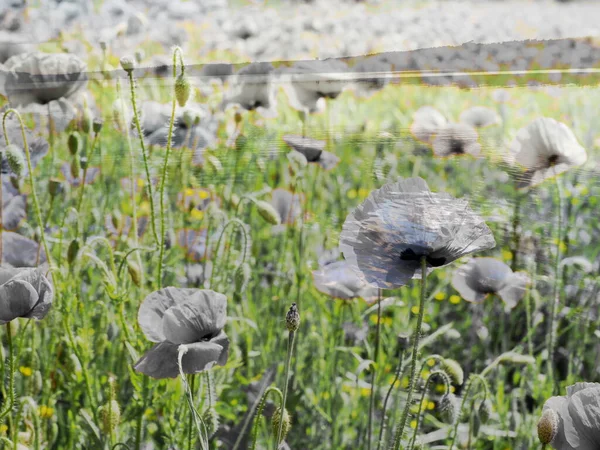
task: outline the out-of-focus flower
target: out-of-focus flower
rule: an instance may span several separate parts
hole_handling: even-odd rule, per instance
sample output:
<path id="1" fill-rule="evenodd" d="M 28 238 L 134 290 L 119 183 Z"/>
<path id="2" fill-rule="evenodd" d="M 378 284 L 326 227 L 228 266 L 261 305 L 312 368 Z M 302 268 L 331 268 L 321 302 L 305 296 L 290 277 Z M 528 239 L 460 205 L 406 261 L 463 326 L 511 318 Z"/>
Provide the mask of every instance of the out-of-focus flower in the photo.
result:
<path id="1" fill-rule="evenodd" d="M 356 274 L 348 261 L 337 261 L 326 265 L 317 270 L 312 272 L 315 287 L 321 292 L 326 294 L 332 297 L 347 300 L 359 297 L 369 302 L 377 298 L 378 289 L 368 284 Z"/>
<path id="2" fill-rule="evenodd" d="M 600 446 L 600 383 L 577 383 L 567 388 L 567 395 L 552 397 L 546 401 L 543 407 L 545 422 L 537 426 L 540 432 L 540 425 L 543 433 L 539 433 L 541 438 L 551 437 L 550 444 L 555 450 L 597 450 Z M 555 411 L 556 415 L 547 414 L 547 410 Z M 556 424 L 556 431 L 552 428 Z M 554 423 L 558 418 L 558 423 Z"/>
<path id="3" fill-rule="evenodd" d="M 251 110 L 260 109 L 261 114 L 271 117 L 276 113 L 275 108 L 276 104 L 275 93 L 272 83 L 272 74 L 274 67 L 268 63 L 251 63 L 238 71 L 234 79 L 231 80 L 229 90 L 225 95 L 222 105 L 224 107 L 230 104 L 237 104 L 246 110 Z"/>
<path id="4" fill-rule="evenodd" d="M 3 245 L 2 250 L 2 265 L 8 265 L 14 267 L 35 267 L 46 262 L 46 255 L 40 244 L 28 238 L 13 232 L 6 231 L 2 233 L 2 239 Z"/>
<path id="5" fill-rule="evenodd" d="M 224 295 L 211 290 L 203 290 L 168 287 L 152 293 L 145 298 L 138 313 L 138 322 L 147 339 L 156 343 L 134 366 L 137 371 L 157 379 L 177 377 L 179 373 L 178 366 L 178 347 L 185 344 L 187 351 L 182 357 L 182 371 L 186 374 L 195 374 L 209 369 L 216 365 L 225 365 L 228 359 L 229 339 L 223 330 L 226 320 L 227 299 Z"/>
<path id="6" fill-rule="evenodd" d="M 410 129 L 414 137 L 420 141 L 429 144 L 433 143 L 433 137 L 448 124 L 447 119 L 436 109 L 430 106 L 423 106 L 417 110 L 413 116 L 413 122 Z"/>
<path id="7" fill-rule="evenodd" d="M 206 257 L 210 256 L 210 248 L 207 247 L 207 230 L 203 229 L 197 230 L 186 228 L 177 231 L 177 245 L 186 250 L 186 256 L 190 261 L 197 262 L 203 261 Z"/>
<path id="8" fill-rule="evenodd" d="M 387 184 L 376 190 L 346 218 L 340 238 L 340 248 L 346 259 L 365 281 L 381 288 L 392 288 L 407 284 L 411 279 L 420 277 L 420 259 L 425 256 L 428 268 L 444 266 L 465 255 L 495 247 L 494 237 L 482 218 L 471 210 L 466 200 L 453 198 L 450 194 L 432 192 L 422 178 L 410 178 Z"/>
<path id="9" fill-rule="evenodd" d="M 575 136 L 568 126 L 551 118 L 542 117 L 537 119 L 518 131 L 517 135 L 510 148 L 511 153 L 515 161 L 526 168 L 525 181 L 529 186 L 537 185 L 546 179 L 564 172 L 573 167 L 581 165 L 587 160 L 587 154 L 585 150 L 578 142 Z"/>
<path id="10" fill-rule="evenodd" d="M 475 128 L 483 128 L 500 123 L 501 119 L 498 113 L 494 110 L 490 108 L 481 106 L 476 106 L 467 109 L 461 113 L 459 121 Z"/>
<path id="11" fill-rule="evenodd" d="M 0 268 L 0 325 L 6 324 L 17 318 L 30 318 L 41 319 L 45 317 L 50 309 L 53 298 L 53 292 L 52 285 L 40 269 L 22 268 Z"/>
<path id="12" fill-rule="evenodd" d="M 70 185 L 74 187 L 78 187 L 82 184 L 82 180 L 84 171 L 83 169 L 79 168 L 79 174 L 77 177 L 73 177 L 71 165 L 68 163 L 64 163 L 61 167 L 61 171 L 66 180 Z M 88 167 L 85 179 L 85 184 L 91 184 L 95 182 L 100 173 L 100 167 Z"/>
<path id="13" fill-rule="evenodd" d="M 526 292 L 526 287 L 530 280 L 527 274 L 520 272 L 515 273 L 505 264 L 497 259 L 484 257 L 485 258 L 473 258 L 466 264 L 455 270 L 452 281 L 452 285 L 460 294 L 462 298 L 470 302 L 481 302 L 490 294 L 496 294 L 503 300 L 508 310 L 514 308 L 519 301 L 523 298 Z"/>
<path id="14" fill-rule="evenodd" d="M 25 135 L 30 153 L 32 168 L 35 168 L 41 159 L 48 153 L 49 145 L 47 141 L 41 137 L 34 135 L 33 132 L 26 128 Z M 21 129 L 19 121 L 12 116 L 6 119 L 6 132 L 8 136 L 10 144 L 18 147 L 25 158 L 25 152 Z M 9 165 L 4 151 L 6 147 L 6 142 L 3 127 L 0 126 L 0 149 L 3 153 L 1 171 L 4 174 L 13 173 Z M 24 175 L 28 174 L 28 169 L 26 164 Z"/>
<path id="15" fill-rule="evenodd" d="M 272 191 L 271 196 L 271 203 L 275 210 L 279 216 L 281 224 L 288 225 L 293 224 L 302 213 L 301 200 L 302 202 L 302 194 L 294 193 L 284 189 L 279 188 Z"/>
<path id="16" fill-rule="evenodd" d="M 373 56 L 360 60 L 353 68 L 353 72 L 361 78 L 357 80 L 353 83 L 358 87 L 358 92 L 364 95 L 370 95 L 384 88 L 389 82 L 388 72 L 391 72 L 391 64 L 384 61 L 379 57 Z"/>
<path id="17" fill-rule="evenodd" d="M 469 154 L 475 156 L 480 155 L 481 147 L 478 141 L 478 135 L 476 130 L 469 125 L 461 123 L 450 123 L 437 132 L 433 140 L 432 147 L 435 155 L 441 157 Z"/>
<path id="18" fill-rule="evenodd" d="M 317 163 L 326 170 L 331 170 L 340 162 L 340 158 L 330 152 L 325 151 L 326 142 L 322 140 L 318 140 L 310 138 L 293 135 L 285 135 L 283 138 L 284 142 L 293 149 L 304 155 L 309 163 Z"/>

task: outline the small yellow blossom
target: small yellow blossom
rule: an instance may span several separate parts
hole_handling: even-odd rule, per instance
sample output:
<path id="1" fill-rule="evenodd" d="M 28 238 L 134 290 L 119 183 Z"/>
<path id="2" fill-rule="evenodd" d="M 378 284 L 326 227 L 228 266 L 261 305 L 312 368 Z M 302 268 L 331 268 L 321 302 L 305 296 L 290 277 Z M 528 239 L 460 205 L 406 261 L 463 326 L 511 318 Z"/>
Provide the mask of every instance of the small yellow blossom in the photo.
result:
<path id="1" fill-rule="evenodd" d="M 436 300 L 441 301 L 445 299 L 446 298 L 446 294 L 445 293 L 440 291 L 441 292 L 437 292 L 434 297 Z"/>
<path id="2" fill-rule="evenodd" d="M 457 295 L 452 295 L 449 299 L 450 303 L 455 304 L 456 304 L 460 303 L 461 299 L 461 297 Z"/>
<path id="3" fill-rule="evenodd" d="M 412 419 L 410 423 L 410 427 L 413 429 L 415 429 L 417 425 L 417 423 L 416 419 Z"/>
<path id="4" fill-rule="evenodd" d="M 39 410 L 39 414 L 41 418 L 46 419 L 51 419 L 54 414 L 54 408 L 46 405 L 40 405 Z"/>
<path id="5" fill-rule="evenodd" d="M 350 189 L 347 193 L 347 197 L 350 199 L 355 199 L 357 196 L 357 191 L 354 189 Z"/>
<path id="6" fill-rule="evenodd" d="M 23 376 L 27 377 L 31 376 L 33 372 L 32 369 L 33 368 L 22 366 L 19 369 L 19 370 Z"/>
<path id="7" fill-rule="evenodd" d="M 192 208 L 190 215 L 192 219 L 197 220 L 199 221 L 203 219 L 204 215 L 204 212 L 195 208 L 193 210 Z"/>

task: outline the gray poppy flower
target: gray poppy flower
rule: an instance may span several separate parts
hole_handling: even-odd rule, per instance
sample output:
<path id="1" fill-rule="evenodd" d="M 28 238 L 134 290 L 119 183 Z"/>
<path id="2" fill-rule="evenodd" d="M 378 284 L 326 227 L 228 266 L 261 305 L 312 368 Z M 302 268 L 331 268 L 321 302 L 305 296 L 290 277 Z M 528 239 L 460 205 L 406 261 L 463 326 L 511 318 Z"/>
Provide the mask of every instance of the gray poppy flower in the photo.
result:
<path id="1" fill-rule="evenodd" d="M 423 106 L 416 111 L 413 117 L 413 122 L 410 128 L 411 132 L 415 138 L 424 143 L 431 144 L 435 135 L 447 125 L 447 120 L 442 113 L 441 113 L 436 109 L 430 106 Z"/>
<path id="2" fill-rule="evenodd" d="M 293 135 L 284 135 L 283 138 L 284 142 L 293 149 L 304 155 L 309 163 L 317 163 L 326 170 L 332 170 L 341 160 L 333 153 L 325 151 L 326 142 L 322 140 L 318 140 L 310 138 Z"/>
<path id="3" fill-rule="evenodd" d="M 216 365 L 224 365 L 228 360 L 229 339 L 222 330 L 226 321 L 227 300 L 225 295 L 209 290 L 189 289 L 169 287 L 150 293 L 143 301 L 138 314 L 138 322 L 146 337 L 157 344 L 143 356 L 134 366 L 137 371 L 157 379 L 174 378 L 179 375 L 178 364 L 178 347 L 184 343 L 188 349 L 182 359 L 182 369 L 185 374 L 194 374 L 207 370 Z"/>
<path id="4" fill-rule="evenodd" d="M 26 106 L 33 103 L 45 105 L 55 100 L 70 98 L 86 86 L 85 63 L 75 56 L 68 54 L 48 54 L 40 52 L 33 52 L 14 56 L 5 62 L 5 66 L 8 71 L 4 87 L 10 103 L 15 106 Z"/>
<path id="5" fill-rule="evenodd" d="M 388 84 L 390 79 L 386 76 L 391 70 L 391 64 L 384 61 L 378 56 L 373 56 L 361 60 L 353 67 L 353 71 L 361 77 L 354 82 L 359 87 L 359 92 L 364 95 L 369 95 L 384 88 Z"/>
<path id="6" fill-rule="evenodd" d="M 14 267 L 34 267 L 46 262 L 46 255 L 40 244 L 32 240 L 13 232 L 7 231 L 2 233 L 3 250 L 2 253 L 2 266 L 8 265 Z M 38 263 L 38 253 L 39 255 L 39 264 Z"/>
<path id="7" fill-rule="evenodd" d="M 19 225 L 26 215 L 26 196 L 13 192 L 15 191 L 9 181 L 3 178 L 2 181 L 3 184 L 2 197 L 3 206 L 2 211 L 2 224 L 3 230 L 13 230 L 17 229 Z"/>
<path id="8" fill-rule="evenodd" d="M 280 71 L 283 82 L 284 89 L 287 93 L 290 104 L 294 109 L 311 113 L 322 110 L 322 104 L 318 101 L 323 98 L 328 98 L 333 99 L 337 98 L 346 86 L 348 82 L 345 75 L 350 70 L 344 62 L 333 59 L 331 60 L 324 60 L 302 61 L 296 63 L 291 67 Z"/>
<path id="9" fill-rule="evenodd" d="M 25 35 L 11 33 L 4 31 L 0 31 L 0 63 L 4 63 L 13 56 L 27 52 L 35 46 L 27 43 L 28 39 Z"/>
<path id="10" fill-rule="evenodd" d="M 443 157 L 468 154 L 475 156 L 480 155 L 481 147 L 478 141 L 478 135 L 476 130 L 469 125 L 461 123 L 449 123 L 436 134 L 432 144 L 433 151 L 436 156 Z"/>
<path id="11" fill-rule="evenodd" d="M 556 430 L 550 444 L 555 450 L 597 450 L 600 446 L 600 383 L 577 383 L 567 388 L 567 395 L 551 397 L 545 402 L 543 410 L 553 410 L 559 418 Z"/>
<path id="12" fill-rule="evenodd" d="M 475 128 L 483 128 L 500 123 L 501 119 L 498 113 L 494 110 L 490 108 L 481 106 L 476 106 L 467 109 L 461 113 L 459 121 Z"/>
<path id="13" fill-rule="evenodd" d="M 53 292 L 52 285 L 40 269 L 20 268 L 0 268 L 0 325 L 6 324 L 17 318 L 34 318 L 39 320 L 45 317 L 51 306 L 53 298 Z"/>
<path id="14" fill-rule="evenodd" d="M 371 286 L 358 276 L 348 261 L 337 261 L 326 265 L 317 270 L 312 272 L 314 282 L 315 286 L 319 291 L 332 297 L 347 300 L 359 297 L 369 302 L 377 298 L 378 288 Z"/>
<path id="15" fill-rule="evenodd" d="M 494 237 L 482 218 L 471 210 L 466 200 L 456 199 L 449 194 L 431 192 L 426 182 L 420 178 L 409 178 L 389 183 L 374 191 L 346 218 L 340 238 L 340 248 L 344 256 L 365 281 L 380 288 L 392 288 L 406 284 L 413 278 L 420 278 L 420 259 L 425 256 L 428 268 L 444 266 L 465 255 L 495 247 Z"/>
<path id="16" fill-rule="evenodd" d="M 231 86 L 229 90 L 225 95 L 222 105 L 223 108 L 230 104 L 237 104 L 246 110 L 253 110 L 258 109 L 264 115 L 273 116 L 275 106 L 275 92 L 272 85 L 271 78 L 274 67 L 269 63 L 251 63 L 238 71 L 235 77 L 231 82 Z"/>
<path id="17" fill-rule="evenodd" d="M 291 192 L 281 188 L 279 188 L 272 191 L 271 196 L 271 203 L 279 216 L 281 224 L 288 225 L 293 224 L 302 212 L 301 202 L 303 198 L 301 194 Z"/>
<path id="18" fill-rule="evenodd" d="M 470 302 L 481 302 L 490 294 L 496 294 L 503 300 L 506 305 L 507 309 L 512 309 L 524 296 L 526 292 L 526 287 L 530 280 L 527 274 L 520 272 L 514 273 L 509 266 L 498 260 L 493 258 L 484 257 L 482 258 L 473 258 L 466 264 L 457 269 L 454 273 L 452 281 L 452 285 L 460 294 L 463 299 Z"/>
<path id="19" fill-rule="evenodd" d="M 181 247 L 186 250 L 186 256 L 190 261 L 197 262 L 202 261 L 211 254 L 210 248 L 207 248 L 207 229 L 194 230 L 194 229 L 185 228 L 177 231 L 177 244 Z"/>
<path id="20" fill-rule="evenodd" d="M 526 183 L 531 186 L 536 185 L 549 178 L 566 171 L 570 168 L 583 164 L 587 159 L 587 154 L 585 150 L 578 142 L 574 134 L 565 124 L 550 118 L 543 117 L 535 120 L 525 127 L 519 130 L 516 137 L 511 146 L 510 150 L 515 161 L 526 168 Z"/>

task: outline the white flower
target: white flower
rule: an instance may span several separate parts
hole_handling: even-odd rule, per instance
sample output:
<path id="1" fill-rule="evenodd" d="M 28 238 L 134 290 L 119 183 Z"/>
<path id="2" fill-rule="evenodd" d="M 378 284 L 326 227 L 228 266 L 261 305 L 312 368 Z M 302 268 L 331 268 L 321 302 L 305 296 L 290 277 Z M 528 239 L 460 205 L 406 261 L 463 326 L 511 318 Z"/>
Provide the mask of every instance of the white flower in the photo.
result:
<path id="1" fill-rule="evenodd" d="M 510 148 L 510 152 L 514 157 L 515 161 L 526 168 L 527 184 L 531 186 L 539 184 L 546 179 L 566 171 L 572 167 L 582 165 L 588 158 L 585 150 L 578 142 L 572 131 L 565 124 L 546 117 L 537 119 L 518 131 L 517 135 Z"/>
<path id="2" fill-rule="evenodd" d="M 430 106 L 423 106 L 416 111 L 413 117 L 413 122 L 410 129 L 415 138 L 425 143 L 431 144 L 434 136 L 448 124 L 447 120 L 442 113 L 441 113 L 436 109 Z"/>
<path id="3" fill-rule="evenodd" d="M 491 108 L 480 106 L 476 106 L 467 109 L 460 114 L 460 122 L 467 124 L 475 128 L 481 128 L 500 123 L 501 119 L 497 112 Z"/>

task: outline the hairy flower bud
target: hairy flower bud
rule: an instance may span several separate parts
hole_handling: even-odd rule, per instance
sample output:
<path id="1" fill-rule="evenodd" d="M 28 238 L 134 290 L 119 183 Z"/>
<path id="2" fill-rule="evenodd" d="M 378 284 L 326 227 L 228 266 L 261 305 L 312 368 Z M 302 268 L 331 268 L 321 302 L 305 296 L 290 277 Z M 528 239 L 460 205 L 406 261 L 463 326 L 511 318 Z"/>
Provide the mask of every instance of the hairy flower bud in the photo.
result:
<path id="1" fill-rule="evenodd" d="M 488 421 L 491 416 L 492 410 L 492 406 L 491 402 L 487 399 L 484 401 L 482 401 L 478 409 L 480 418 L 481 418 L 481 421 L 484 425 Z"/>
<path id="2" fill-rule="evenodd" d="M 189 99 L 191 92 L 191 86 L 189 81 L 187 77 L 182 74 L 180 74 L 177 78 L 175 85 L 175 96 L 178 103 L 180 107 L 184 107 Z"/>
<path id="3" fill-rule="evenodd" d="M 116 400 L 112 400 L 99 407 L 99 410 L 98 410 L 101 421 L 101 428 L 105 433 L 109 433 L 117 428 L 120 422 L 121 417 L 120 406 Z"/>
<path id="4" fill-rule="evenodd" d="M 9 144 L 5 149 L 5 156 L 7 160 L 9 166 L 11 170 L 16 176 L 20 178 L 24 174 L 26 165 L 24 156 L 22 151 L 14 144 Z"/>
<path id="5" fill-rule="evenodd" d="M 255 204 L 259 213 L 264 220 L 269 223 L 273 225 L 278 225 L 281 223 L 279 215 L 275 209 L 270 203 L 263 201 L 256 201 Z"/>
<path id="6" fill-rule="evenodd" d="M 294 332 L 298 330 L 300 322 L 300 318 L 296 303 L 292 303 L 286 315 L 286 327 L 290 332 Z"/>
<path id="7" fill-rule="evenodd" d="M 68 140 L 67 142 L 69 151 L 71 155 L 75 155 L 78 153 L 79 149 L 79 135 L 76 133 L 72 133 L 68 136 Z"/>
<path id="8" fill-rule="evenodd" d="M 546 409 L 543 413 L 537 425 L 538 435 L 539 440 L 543 444 L 549 444 L 553 441 L 556 436 L 558 432 L 559 419 L 557 414 L 554 410 L 550 409 Z"/>
<path id="9" fill-rule="evenodd" d="M 453 393 L 449 393 L 444 395 L 440 401 L 439 406 L 440 411 L 442 415 L 449 423 L 453 423 L 457 420 L 460 408 L 458 399 Z"/>
<path id="10" fill-rule="evenodd" d="M 135 67 L 135 63 L 134 59 L 128 56 L 125 56 L 120 59 L 120 64 L 123 69 L 124 70 L 129 73 L 133 71 Z"/>
<path id="11" fill-rule="evenodd" d="M 452 359 L 444 359 L 442 363 L 442 367 L 445 372 L 449 375 L 455 385 L 459 386 L 463 384 L 464 380 L 464 372 L 459 363 Z"/>
<path id="12" fill-rule="evenodd" d="M 291 427 L 291 419 L 290 415 L 286 409 L 283 410 L 283 415 L 281 412 L 281 407 L 278 407 L 274 412 L 272 418 L 272 429 L 274 437 L 277 439 L 281 423 L 283 423 L 281 435 L 281 440 L 283 441 L 287 435 Z"/>

